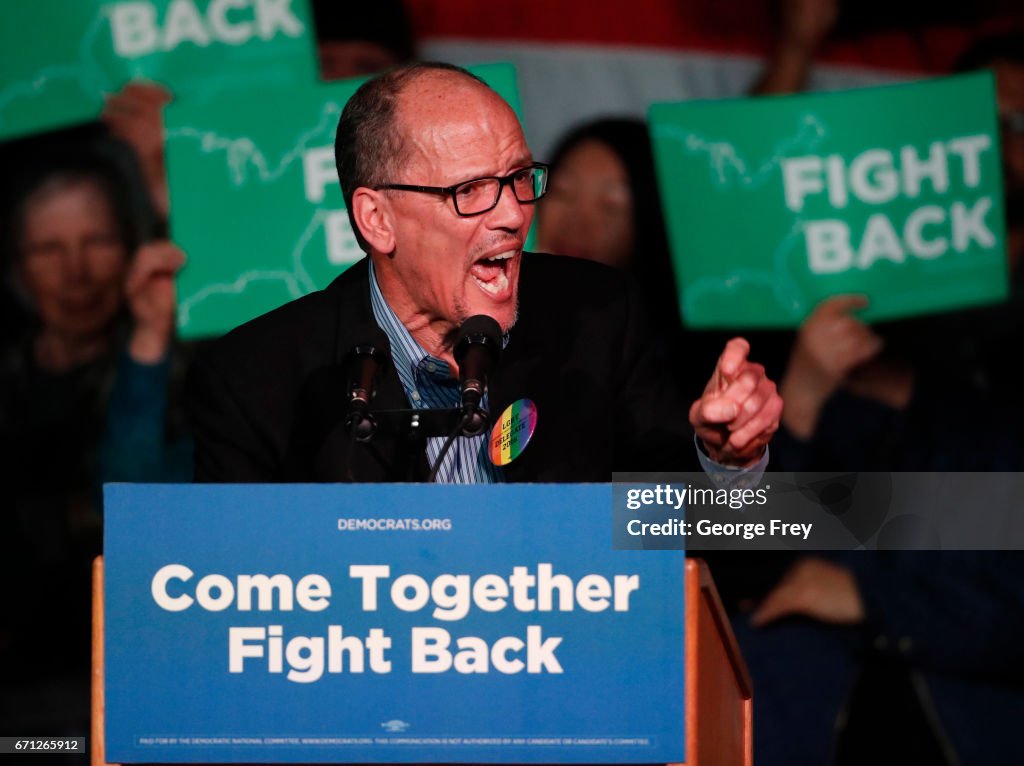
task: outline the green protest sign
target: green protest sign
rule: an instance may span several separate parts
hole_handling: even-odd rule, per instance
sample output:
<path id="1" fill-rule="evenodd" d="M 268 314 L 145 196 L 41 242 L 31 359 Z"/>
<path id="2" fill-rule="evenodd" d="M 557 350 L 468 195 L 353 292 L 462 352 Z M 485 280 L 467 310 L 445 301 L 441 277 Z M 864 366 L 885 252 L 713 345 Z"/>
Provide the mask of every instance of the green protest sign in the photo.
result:
<path id="1" fill-rule="evenodd" d="M 796 327 L 823 298 L 840 293 L 866 293 L 871 305 L 862 314 L 866 320 L 889 319 L 999 301 L 1007 295 L 1007 276 L 1001 170 L 993 79 L 987 72 L 848 92 L 696 103 L 656 104 L 650 109 L 650 127 L 684 320 L 692 327 Z"/>
<path id="2" fill-rule="evenodd" d="M 95 119 L 102 109 L 104 94 L 116 91 L 131 79 L 148 79 L 165 85 L 178 97 L 207 100 L 236 87 L 248 85 L 286 86 L 298 82 L 314 82 L 317 78 L 310 13 L 306 0 L 33 0 L 29 2 L 6 2 L 0 10 L 0 140 Z"/>
<path id="3" fill-rule="evenodd" d="M 352 232 L 336 173 L 333 144 L 340 113 L 363 79 L 279 90 L 240 92 L 209 105 L 173 104 L 166 111 L 166 154 L 171 202 L 172 237 L 190 259 L 178 278 L 178 324 L 181 337 L 191 338 L 217 335 L 304 294 L 323 287 L 363 255 Z M 507 63 L 470 67 L 521 114 L 514 68 Z"/>

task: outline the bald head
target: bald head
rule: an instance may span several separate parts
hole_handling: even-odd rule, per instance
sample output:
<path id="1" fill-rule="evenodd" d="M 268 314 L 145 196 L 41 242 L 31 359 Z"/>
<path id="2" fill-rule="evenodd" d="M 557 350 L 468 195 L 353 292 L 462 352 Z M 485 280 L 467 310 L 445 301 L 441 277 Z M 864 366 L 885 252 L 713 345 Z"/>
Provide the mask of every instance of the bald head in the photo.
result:
<path id="1" fill-rule="evenodd" d="M 522 132 L 517 116 L 505 100 L 487 85 L 451 72 L 425 72 L 402 90 L 398 97 L 394 124 L 401 143 L 390 171 L 391 182 L 423 183 L 422 179 L 408 175 L 411 167 L 421 159 L 432 165 L 443 162 L 443 167 L 437 167 L 431 177 L 445 185 L 483 174 L 484 168 L 474 169 L 463 161 L 466 150 L 481 131 L 491 135 L 499 132 L 521 138 Z"/>
<path id="2" fill-rule="evenodd" d="M 362 85 L 347 103 L 340 118 L 335 141 L 335 154 L 339 180 L 354 232 L 361 247 L 368 252 L 368 246 L 352 217 L 352 196 L 356 188 L 378 186 L 394 179 L 396 173 L 406 160 L 408 148 L 403 122 L 408 125 L 408 115 L 422 105 L 429 110 L 433 105 L 437 117 L 444 117 L 444 103 L 450 104 L 455 93 L 495 99 L 507 109 L 507 105 L 488 85 L 467 70 L 445 63 L 423 62 L 397 68 L 372 79 Z M 406 115 L 406 120 L 400 119 L 400 112 Z"/>
<path id="3" fill-rule="evenodd" d="M 503 111 L 511 111 L 504 99 L 486 83 L 465 69 L 423 69 L 411 72 L 409 77 L 402 82 L 397 94 L 397 108 L 399 116 L 406 115 L 412 110 L 423 116 L 427 116 L 439 123 L 445 123 L 452 117 L 454 109 L 462 105 L 478 108 L 495 109 Z"/>

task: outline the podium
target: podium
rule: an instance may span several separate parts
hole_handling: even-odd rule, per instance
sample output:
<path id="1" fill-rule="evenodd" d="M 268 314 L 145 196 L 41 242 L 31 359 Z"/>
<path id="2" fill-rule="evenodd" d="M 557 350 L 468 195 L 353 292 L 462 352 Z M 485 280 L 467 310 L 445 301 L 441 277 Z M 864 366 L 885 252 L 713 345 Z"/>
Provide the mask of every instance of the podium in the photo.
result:
<path id="1" fill-rule="evenodd" d="M 708 568 L 702 560 L 690 558 L 686 560 L 685 575 L 686 606 L 685 621 L 686 698 L 686 766 L 752 766 L 752 685 Z M 91 762 L 93 766 L 105 765 L 104 710 L 105 685 L 104 666 L 104 564 L 101 556 L 93 564 L 92 614 Z"/>

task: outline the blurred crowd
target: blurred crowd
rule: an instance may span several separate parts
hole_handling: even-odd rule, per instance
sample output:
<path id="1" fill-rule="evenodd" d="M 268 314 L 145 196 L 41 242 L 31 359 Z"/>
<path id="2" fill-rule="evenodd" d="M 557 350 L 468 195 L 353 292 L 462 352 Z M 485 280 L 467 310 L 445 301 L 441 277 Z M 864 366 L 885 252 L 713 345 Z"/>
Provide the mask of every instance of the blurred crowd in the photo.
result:
<path id="1" fill-rule="evenodd" d="M 163 153 L 161 112 L 173 96 L 155 83 L 131 83 L 109 98 L 100 122 L 0 146 L 3 163 L 0 252 L 4 274 L 0 312 L 0 471 L 3 485 L 3 580 L 9 594 L 0 618 L 0 716 L 8 733 L 83 734 L 87 731 L 90 562 L 101 550 L 103 482 L 189 482 L 192 449 L 179 391 L 193 347 L 175 339 L 175 278 L 188 256 L 167 239 L 170 210 Z M 1024 763 L 1024 749 L 1013 724 L 1024 721 L 1024 557 L 1017 553 L 859 553 L 813 556 L 717 554 L 710 561 L 755 683 L 755 756 L 759 764 L 896 763 Z M 1024 31 L 979 38 L 958 58 L 958 71 L 989 68 L 997 77 L 1011 297 L 1002 305 L 871 326 L 857 317 L 867 298 L 841 294 L 822 302 L 795 332 L 744 332 L 778 384 L 786 404 L 782 427 L 772 445 L 772 471 L 1019 471 L 1024 464 L 1023 421 L 1015 355 L 1024 334 L 1020 257 L 1024 246 L 1024 35 Z M 551 155 L 551 190 L 539 204 L 535 249 L 603 262 L 635 282 L 650 311 L 653 341 L 688 396 L 696 397 L 726 333 L 686 329 L 681 319 L 647 126 L 635 117 L 610 114 L 567 128 Z M 399 2 L 380 3 L 360 13 L 336 3 L 313 2 L 321 76 L 327 81 L 369 74 L 416 58 L 412 27 Z M 750 95 L 799 92 L 837 24 L 839 0 L 781 1 L 776 45 Z"/>

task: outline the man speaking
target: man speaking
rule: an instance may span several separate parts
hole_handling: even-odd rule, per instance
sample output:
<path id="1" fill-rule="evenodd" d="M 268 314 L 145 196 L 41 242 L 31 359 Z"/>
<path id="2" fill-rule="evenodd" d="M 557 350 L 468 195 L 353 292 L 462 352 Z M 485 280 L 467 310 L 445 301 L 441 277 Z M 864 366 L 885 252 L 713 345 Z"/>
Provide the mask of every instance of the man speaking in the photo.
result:
<path id="1" fill-rule="evenodd" d="M 421 481 L 431 477 L 443 482 L 610 481 L 612 470 L 690 470 L 699 460 L 706 469 L 764 467 L 767 444 L 778 424 L 783 402 L 761 366 L 747 360 L 748 344 L 740 338 L 728 343 L 701 398 L 689 406 L 654 359 L 638 298 L 618 272 L 581 260 L 522 252 L 536 202 L 546 191 L 547 167 L 534 162 L 515 113 L 499 95 L 467 71 L 444 64 L 416 64 L 393 70 L 365 83 L 346 105 L 339 124 L 335 149 L 342 190 L 356 236 L 368 256 L 326 287 L 252 321 L 225 336 L 192 369 L 189 398 L 196 444 L 196 480 L 220 482 Z M 450 438 L 428 429 L 430 412 L 460 409 L 490 412 L 490 420 Z M 498 322 L 493 334 L 466 332 L 488 317 Z M 468 365 L 491 367 L 475 373 L 487 387 L 466 379 Z M 400 412 L 421 411 L 424 417 L 398 418 Z"/>

